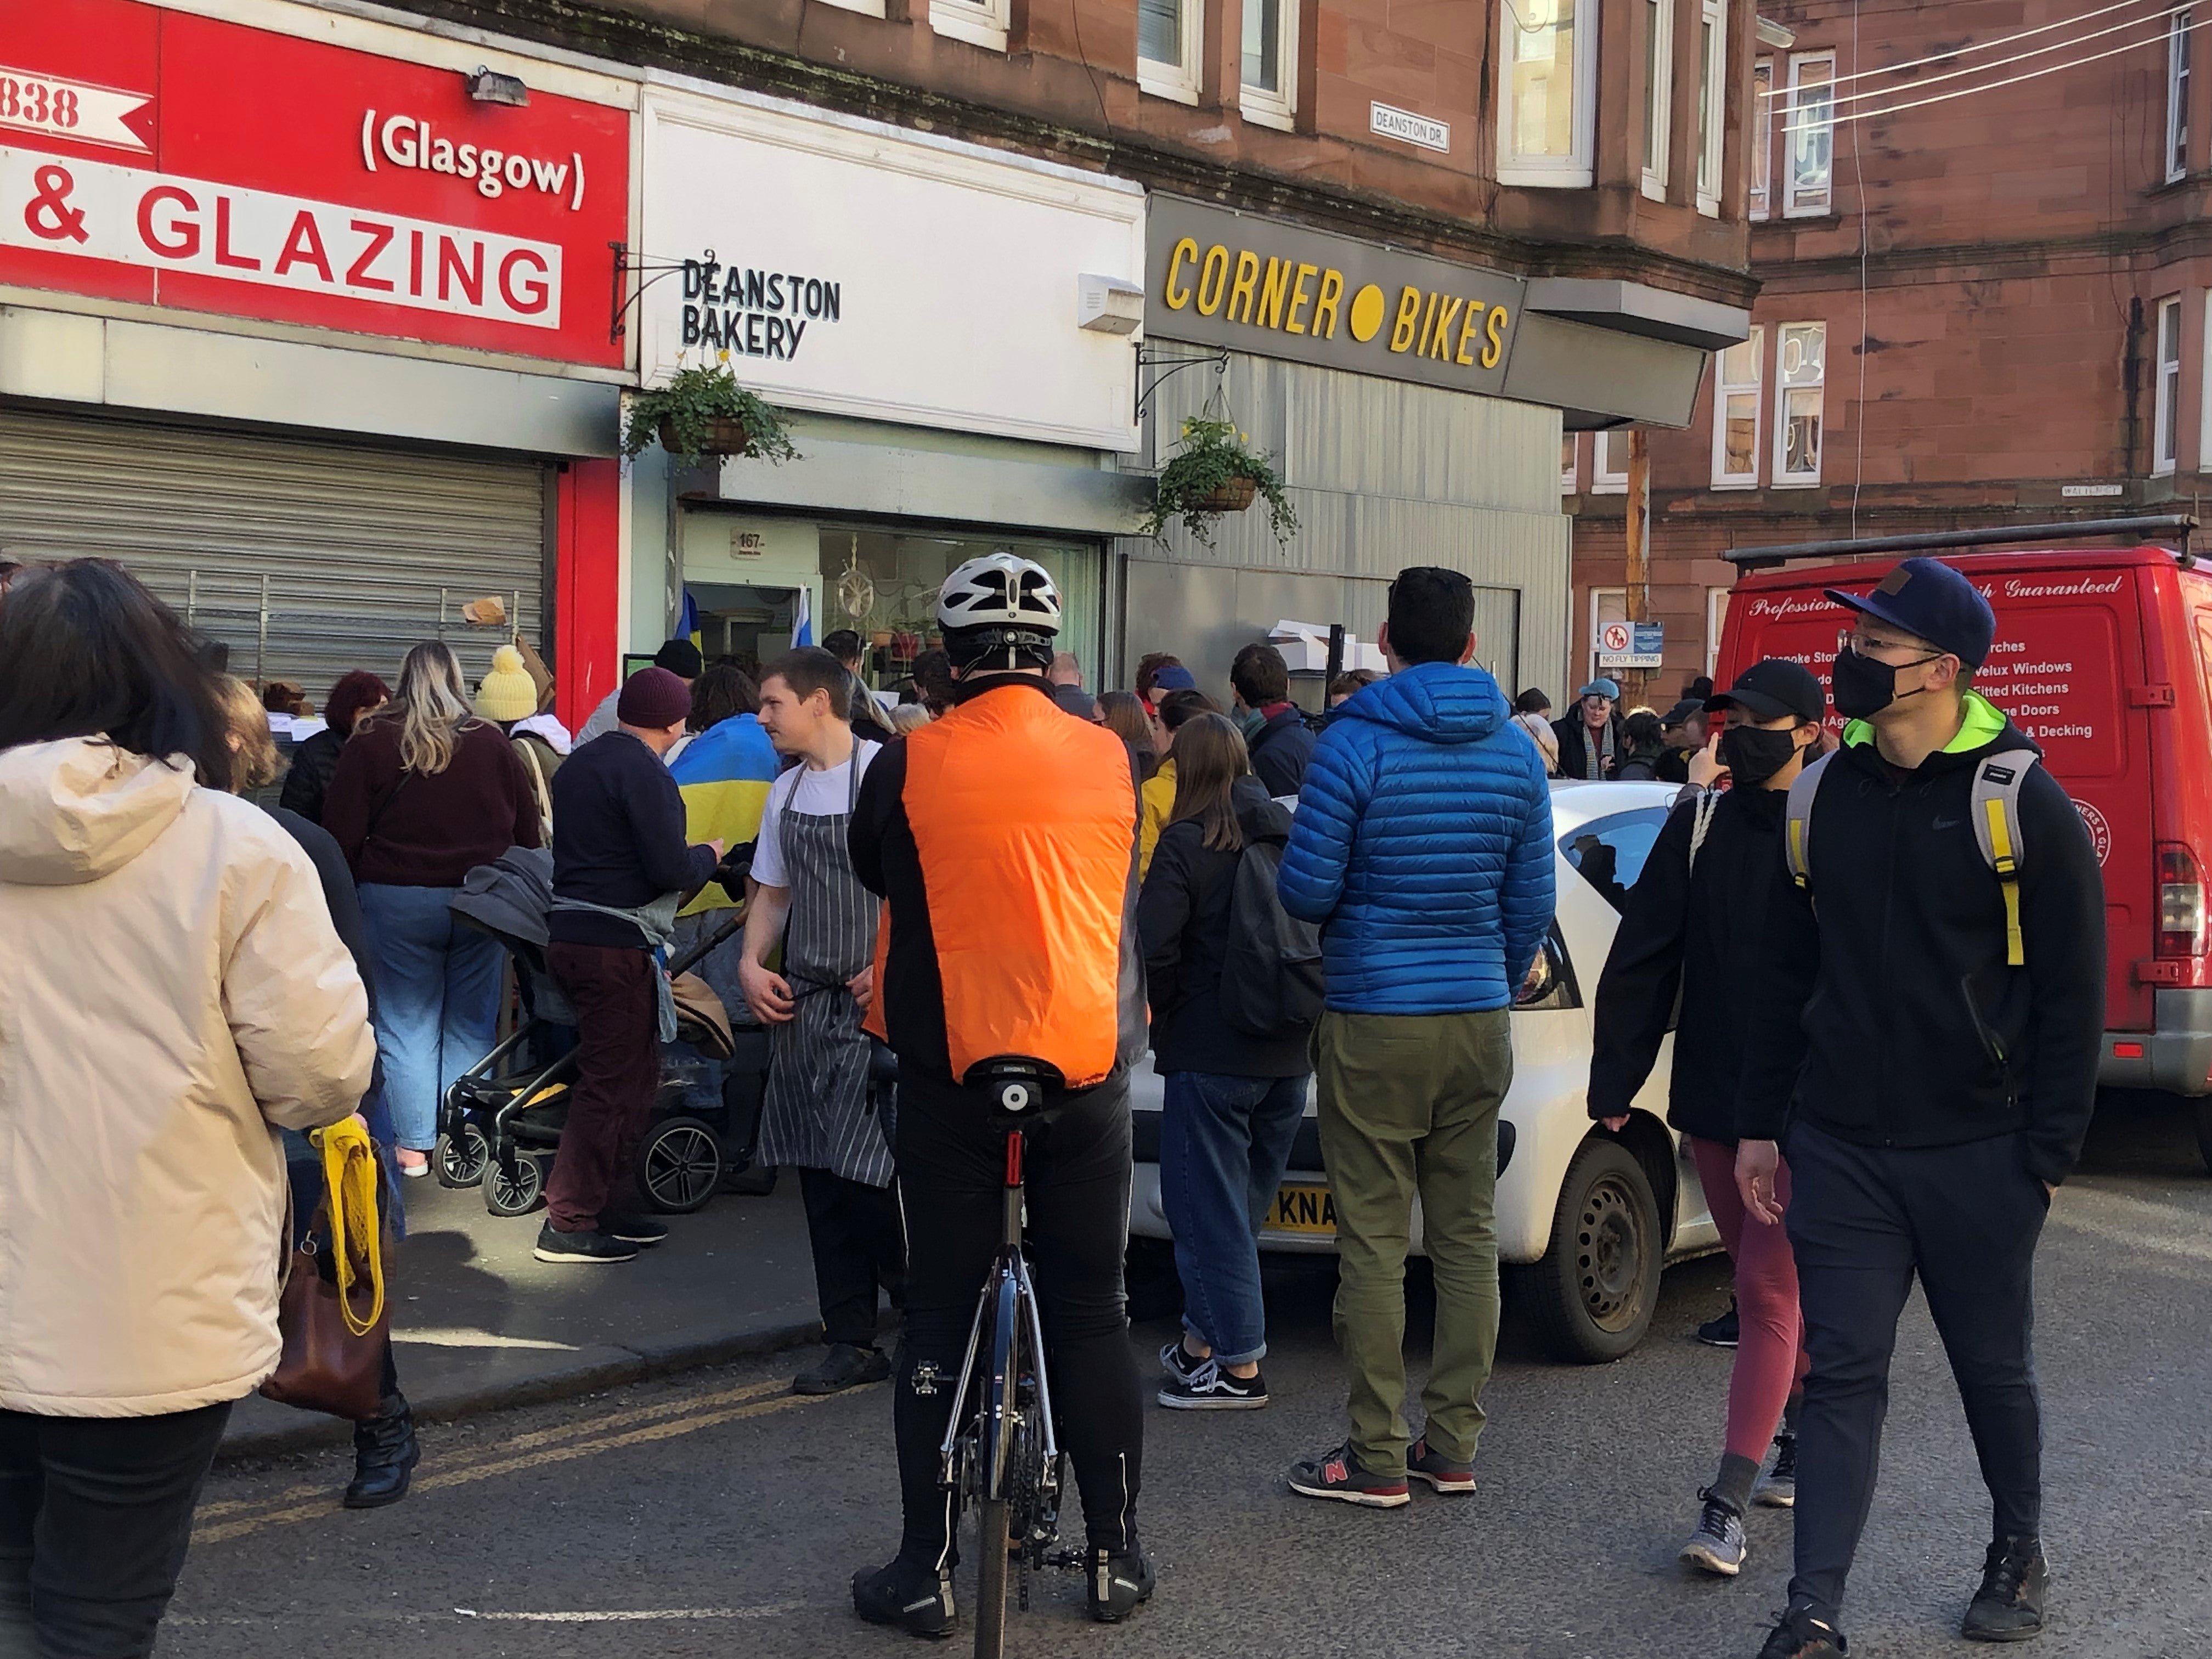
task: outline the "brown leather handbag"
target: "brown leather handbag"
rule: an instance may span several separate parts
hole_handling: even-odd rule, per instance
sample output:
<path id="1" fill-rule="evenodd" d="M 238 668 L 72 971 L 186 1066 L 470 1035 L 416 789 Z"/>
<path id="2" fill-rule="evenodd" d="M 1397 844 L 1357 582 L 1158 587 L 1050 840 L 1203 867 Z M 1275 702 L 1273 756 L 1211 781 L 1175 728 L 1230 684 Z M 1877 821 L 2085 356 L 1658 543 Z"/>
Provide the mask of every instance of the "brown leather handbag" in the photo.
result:
<path id="1" fill-rule="evenodd" d="M 261 1386 L 260 1394 L 280 1403 L 357 1421 L 375 1418 L 380 1406 L 386 1347 L 390 1340 L 388 1307 L 379 1313 L 367 1335 L 356 1335 L 348 1322 L 338 1285 L 323 1276 L 319 1265 L 315 1234 L 326 1230 L 326 1213 L 320 1211 L 301 1249 L 291 1254 L 290 1269 L 279 1294 L 279 1320 L 283 1350 L 276 1371 Z M 369 1285 L 356 1282 L 350 1289 L 357 1322 L 366 1316 L 374 1295 Z"/>

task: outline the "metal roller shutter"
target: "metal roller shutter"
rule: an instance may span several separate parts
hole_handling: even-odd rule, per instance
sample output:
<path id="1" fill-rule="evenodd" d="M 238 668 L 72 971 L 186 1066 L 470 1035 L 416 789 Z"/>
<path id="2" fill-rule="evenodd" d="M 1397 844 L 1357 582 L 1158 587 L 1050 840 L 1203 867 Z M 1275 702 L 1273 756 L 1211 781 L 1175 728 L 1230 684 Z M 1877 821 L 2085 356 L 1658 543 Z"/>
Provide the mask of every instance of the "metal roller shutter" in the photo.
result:
<path id="1" fill-rule="evenodd" d="M 496 593 L 529 639 L 551 655 L 544 635 L 544 475 L 539 465 L 13 410 L 0 410 L 0 550 L 18 560 L 114 556 L 204 632 L 229 646 L 232 670 L 245 678 L 300 682 L 318 708 L 339 673 L 363 666 L 392 681 L 409 646 L 437 636 L 453 643 L 471 682 L 486 670 L 505 630 L 472 628 L 459 615 L 468 600 Z"/>

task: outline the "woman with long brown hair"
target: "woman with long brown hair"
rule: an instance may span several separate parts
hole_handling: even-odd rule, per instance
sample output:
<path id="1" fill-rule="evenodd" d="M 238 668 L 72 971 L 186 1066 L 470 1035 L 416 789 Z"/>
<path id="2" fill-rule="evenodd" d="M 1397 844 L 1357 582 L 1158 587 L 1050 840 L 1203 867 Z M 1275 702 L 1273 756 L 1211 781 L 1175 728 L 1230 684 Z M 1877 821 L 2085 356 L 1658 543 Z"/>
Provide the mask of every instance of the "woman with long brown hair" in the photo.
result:
<path id="1" fill-rule="evenodd" d="M 1291 1156 L 1308 1089 L 1307 1030 L 1250 1036 L 1224 1018 L 1221 993 L 1235 921 L 1233 899 L 1240 863 L 1262 844 L 1279 853 L 1290 835 L 1291 817 L 1252 775 L 1244 738 L 1223 714 L 1199 713 L 1176 728 L 1175 802 L 1140 892 L 1137 920 L 1146 962 L 1155 1066 L 1164 1080 L 1159 1179 L 1185 1298 L 1184 1335 L 1162 1350 L 1161 1405 L 1179 1409 L 1257 1409 L 1268 1402 L 1258 1363 L 1267 1352 L 1256 1240 Z"/>
<path id="2" fill-rule="evenodd" d="M 1141 699 L 1130 691 L 1106 691 L 1097 699 L 1100 722 L 1122 738 L 1137 758 L 1140 783 L 1152 778 L 1160 763 L 1154 745 L 1151 719 Z"/>
<path id="3" fill-rule="evenodd" d="M 458 661 L 448 645 L 432 640 L 407 653 L 393 701 L 361 720 L 342 753 L 325 805 L 324 822 L 353 869 L 376 954 L 379 1043 L 404 1175 L 425 1176 L 434 1142 L 440 1097 L 455 1077 L 489 1052 L 495 1042 L 502 953 L 489 935 L 459 924 L 447 907 L 469 871 L 517 847 L 541 845 L 539 807 L 520 760 L 500 727 L 473 714 Z"/>

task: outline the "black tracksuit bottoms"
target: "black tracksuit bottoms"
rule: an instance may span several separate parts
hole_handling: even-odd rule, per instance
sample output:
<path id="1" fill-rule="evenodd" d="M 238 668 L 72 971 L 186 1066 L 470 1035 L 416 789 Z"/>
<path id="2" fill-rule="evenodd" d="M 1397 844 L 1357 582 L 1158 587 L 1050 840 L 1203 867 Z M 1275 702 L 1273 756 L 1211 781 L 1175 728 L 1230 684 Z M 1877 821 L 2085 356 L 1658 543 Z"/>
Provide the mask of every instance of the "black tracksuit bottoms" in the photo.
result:
<path id="1" fill-rule="evenodd" d="M 798 1172 L 807 1219 L 825 1343 L 872 1349 L 878 1344 L 879 1288 L 887 1293 L 895 1310 L 903 1306 L 905 1255 L 898 1197 L 894 1186 L 877 1188 L 826 1170 L 801 1167 Z"/>
<path id="2" fill-rule="evenodd" d="M 1123 1272 L 1133 1168 L 1127 1087 L 1118 1081 L 1048 1102 L 1045 1116 L 1029 1130 L 1025 1155 L 1028 1250 L 1040 1302 L 1058 1439 L 1069 1455 L 1083 1504 L 1088 1544 L 1120 1552 L 1131 1547 L 1140 1477 L 1143 1416 L 1138 1374 L 1128 1336 Z M 896 1384 L 895 1423 L 904 1515 L 902 1554 L 918 1565 L 949 1565 L 954 1558 L 952 1496 L 940 1485 L 940 1446 L 949 1425 L 968 1334 L 1001 1237 L 1005 1134 L 989 1121 L 981 1094 L 908 1070 L 900 1077 L 896 1158 L 908 1239 L 906 1338 Z"/>
<path id="3" fill-rule="evenodd" d="M 2028 1171 L 2016 1133 L 1939 1148 L 1902 1149 L 1857 1146 L 1802 1123 L 1791 1126 L 1783 1144 L 1793 1184 L 1785 1221 L 1796 1256 L 1810 1368 L 1798 1420 L 1796 1558 L 1790 1601 L 1835 1624 L 1875 1485 L 1896 1329 L 1917 1272 L 1951 1366 L 1993 1504 L 1993 1536 L 2034 1536 L 2039 1532 L 2041 1428 L 2032 1353 L 2033 1255 L 2050 1201 L 2039 1181 Z"/>

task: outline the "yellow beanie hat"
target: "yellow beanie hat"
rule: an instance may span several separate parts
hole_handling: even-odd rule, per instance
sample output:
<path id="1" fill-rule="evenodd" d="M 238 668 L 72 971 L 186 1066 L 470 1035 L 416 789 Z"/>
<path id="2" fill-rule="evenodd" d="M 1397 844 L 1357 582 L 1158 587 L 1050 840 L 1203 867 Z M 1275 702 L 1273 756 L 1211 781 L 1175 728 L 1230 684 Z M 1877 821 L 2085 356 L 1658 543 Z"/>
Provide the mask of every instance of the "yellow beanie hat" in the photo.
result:
<path id="1" fill-rule="evenodd" d="M 520 652 L 510 644 L 495 650 L 491 668 L 480 683 L 473 702 L 476 714 L 489 721 L 507 722 L 526 719 L 538 712 L 538 690 L 526 668 Z"/>

